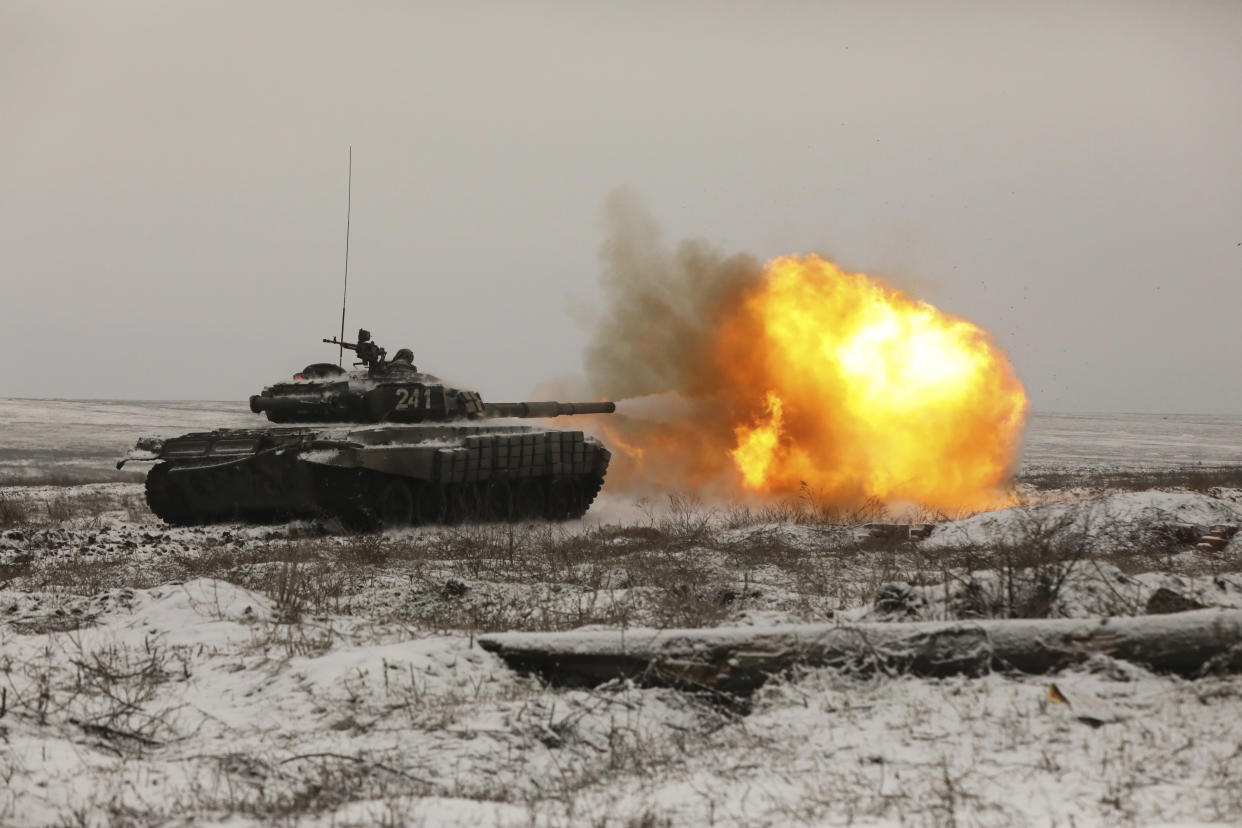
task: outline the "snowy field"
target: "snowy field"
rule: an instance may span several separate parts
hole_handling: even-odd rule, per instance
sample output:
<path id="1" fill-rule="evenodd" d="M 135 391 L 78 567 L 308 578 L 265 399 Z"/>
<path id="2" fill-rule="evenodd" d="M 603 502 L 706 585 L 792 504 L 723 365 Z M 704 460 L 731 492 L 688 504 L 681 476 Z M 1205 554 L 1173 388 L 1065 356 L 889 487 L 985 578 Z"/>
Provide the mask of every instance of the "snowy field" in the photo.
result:
<path id="1" fill-rule="evenodd" d="M 0 400 L 0 480 L 0 512 L 0 825 L 736 825 L 911 824 L 1014 825 L 1237 824 L 1242 821 L 1242 679 L 1225 673 L 1179 678 L 1096 655 L 1057 675 L 934 678 L 816 669 L 774 677 L 751 698 L 732 701 L 619 681 L 593 688 L 558 687 L 513 671 L 475 642 L 489 632 L 1006 617 L 1128 615 L 1203 607 L 1242 608 L 1242 487 L 1242 419 L 1169 415 L 1035 415 L 1029 427 L 1022 472 L 1013 508 L 936 522 L 924 538 L 864 523 L 885 515 L 818 515 L 799 502 L 759 511 L 673 499 L 643 506 L 607 495 L 583 520 L 563 525 L 469 526 L 350 536 L 327 524 L 168 528 L 146 511 L 140 483 L 108 476 L 111 464 L 141 434 L 253 425 L 260 421 L 237 404 Z M 1073 485 L 1049 486 L 1064 471 Z M 1052 682 L 1071 704 L 1053 701 Z"/>
<path id="2" fill-rule="evenodd" d="M 141 435 L 170 435 L 227 427 L 255 427 L 265 421 L 250 412 L 245 402 L 160 402 L 92 400 L 36 400 L 0 398 L 0 481 L 9 482 L 87 480 L 102 481 L 120 479 L 114 464 Z"/>

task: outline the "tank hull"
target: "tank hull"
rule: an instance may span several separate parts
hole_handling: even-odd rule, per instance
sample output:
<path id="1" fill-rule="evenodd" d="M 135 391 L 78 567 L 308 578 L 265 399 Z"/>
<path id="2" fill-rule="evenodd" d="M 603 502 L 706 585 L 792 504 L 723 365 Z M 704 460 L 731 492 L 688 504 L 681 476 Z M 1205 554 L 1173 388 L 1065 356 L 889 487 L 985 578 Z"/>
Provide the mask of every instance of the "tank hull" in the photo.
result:
<path id="1" fill-rule="evenodd" d="M 602 486 L 611 454 L 598 440 L 580 431 L 490 422 L 486 424 L 457 424 L 231 429 L 194 433 L 166 440 L 140 441 L 130 458 L 156 461 L 146 480 L 147 501 L 154 513 L 169 523 L 182 525 L 234 520 L 262 522 L 317 516 L 337 517 L 350 528 L 367 529 L 476 520 L 512 522 L 536 519 L 564 520 L 583 516 Z"/>

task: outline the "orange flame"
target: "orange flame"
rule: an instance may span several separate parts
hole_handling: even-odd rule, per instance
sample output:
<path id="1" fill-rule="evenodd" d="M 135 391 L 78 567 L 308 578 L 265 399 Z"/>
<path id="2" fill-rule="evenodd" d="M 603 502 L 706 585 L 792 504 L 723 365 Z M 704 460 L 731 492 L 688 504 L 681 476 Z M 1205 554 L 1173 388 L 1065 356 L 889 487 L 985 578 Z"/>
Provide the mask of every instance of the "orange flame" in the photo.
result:
<path id="1" fill-rule="evenodd" d="M 674 386 L 652 396 L 620 402 L 617 417 L 582 421 L 615 450 L 608 478 L 610 489 L 689 489 L 721 496 L 781 497 L 809 487 L 819 503 L 849 506 L 876 499 L 889 504 L 910 503 L 951 511 L 995 505 L 1016 463 L 1027 403 L 1024 389 L 1008 359 L 985 331 L 860 273 L 848 273 L 817 256 L 777 258 L 723 300 L 696 309 L 702 322 L 679 332 L 674 351 L 652 350 L 639 331 L 619 346 L 660 362 Z M 652 401 L 675 396 L 677 404 L 661 416 L 651 414 Z"/>
<path id="2" fill-rule="evenodd" d="M 742 474 L 744 485 L 754 489 L 761 489 L 769 476 L 782 434 L 783 426 L 783 408 L 780 398 L 772 392 L 767 392 L 765 405 L 768 415 L 767 422 L 758 424 L 753 427 L 739 426 L 734 429 L 738 447 L 728 452 Z"/>
<path id="3" fill-rule="evenodd" d="M 872 497 L 888 502 L 903 500 L 938 508 L 965 508 L 992 502 L 1014 465 L 1027 404 L 1025 392 L 1008 360 L 984 331 L 859 273 L 848 273 L 813 255 L 803 258 L 783 257 L 767 264 L 761 284 L 721 327 L 718 354 L 734 395 L 749 394 L 768 414 L 735 427 L 736 445 L 730 453 L 746 488 L 765 493 L 790 492 L 805 482 L 831 501 L 846 502 Z"/>

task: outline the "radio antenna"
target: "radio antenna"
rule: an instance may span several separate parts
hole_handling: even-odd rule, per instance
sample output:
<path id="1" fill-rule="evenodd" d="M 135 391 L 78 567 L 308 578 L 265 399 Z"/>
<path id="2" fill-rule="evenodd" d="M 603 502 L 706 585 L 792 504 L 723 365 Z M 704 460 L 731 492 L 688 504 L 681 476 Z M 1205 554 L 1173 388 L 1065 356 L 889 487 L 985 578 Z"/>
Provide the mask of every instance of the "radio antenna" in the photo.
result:
<path id="1" fill-rule="evenodd" d="M 341 326 L 339 340 L 344 342 L 346 304 L 348 281 L 349 248 L 350 232 L 350 225 L 352 202 L 352 144 L 349 148 L 347 190 L 347 226 L 345 250 L 344 283 L 342 301 Z M 343 367 L 343 352 L 344 348 L 343 344 L 339 347 L 338 365 Z"/>

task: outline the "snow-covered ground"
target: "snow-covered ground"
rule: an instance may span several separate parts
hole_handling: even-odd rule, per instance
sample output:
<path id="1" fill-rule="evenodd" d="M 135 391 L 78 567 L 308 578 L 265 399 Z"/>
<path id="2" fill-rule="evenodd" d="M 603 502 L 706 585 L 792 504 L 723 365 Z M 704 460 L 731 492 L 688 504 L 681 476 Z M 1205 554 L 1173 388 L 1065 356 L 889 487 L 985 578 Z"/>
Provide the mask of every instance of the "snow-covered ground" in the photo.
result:
<path id="1" fill-rule="evenodd" d="M 0 481 L 76 479 L 97 480 L 118 479 L 114 465 L 140 436 L 155 435 L 173 436 L 190 431 L 202 431 L 225 427 L 253 427 L 264 422 L 250 412 L 245 402 L 222 403 L 201 401 L 166 402 L 90 400 L 36 400 L 0 398 Z"/>
<path id="2" fill-rule="evenodd" d="M 1242 463 L 1242 418 L 1234 416 L 1171 414 L 1061 414 L 1036 412 L 1029 417 L 1022 450 L 1022 470 L 1076 468 L 1149 468 Z"/>
<path id="3" fill-rule="evenodd" d="M 1242 524 L 1242 490 L 1027 492 L 1029 505 L 938 523 L 925 540 L 857 527 L 681 507 L 651 511 L 612 497 L 575 524 L 413 530 L 354 538 L 324 524 L 169 528 L 153 520 L 137 483 L 0 487 L 0 824 L 616 825 L 959 824 L 1236 824 L 1242 821 L 1242 677 L 1177 678 L 1099 657 L 1051 677 L 1004 675 L 934 680 L 813 670 L 776 678 L 737 706 L 673 690 L 618 683 L 592 688 L 553 687 L 513 671 L 474 643 L 479 634 L 500 630 L 779 624 L 837 619 L 878 621 L 1016 614 L 1138 614 L 1197 606 L 1242 608 L 1242 532 L 1204 545 L 1200 538 Z M 1161 438 L 1162 419 L 1104 446 L 1096 419 L 1038 433 L 1035 420 L 1027 449 L 1049 468 L 1150 467 L 1238 460 L 1237 421 L 1180 422 Z M 219 426 L 219 411 L 193 409 L 162 422 L 141 404 L 42 403 L 66 441 L 45 449 L 67 463 L 103 463 L 99 429 L 125 444 L 133 434 Z M 28 424 L 0 436 L 0 458 L 38 467 L 35 402 L 0 400 Z M 1078 718 L 1083 709 L 1108 711 L 1102 726 Z"/>
<path id="4" fill-rule="evenodd" d="M 1236 679 L 1181 680 L 1102 658 L 1054 679 L 1065 695 L 1108 708 L 1113 722 L 1094 728 L 1049 698 L 1049 678 L 994 675 L 980 679 L 864 678 L 816 670 L 767 685 L 746 715 L 674 691 L 619 684 L 593 689 L 551 689 L 513 673 L 461 634 L 447 635 L 335 616 L 283 624 L 273 600 L 219 581 L 197 580 L 153 589 L 112 591 L 94 598 L 95 623 L 71 632 L 0 634 L 7 667 L 0 811 L 6 824 L 162 822 L 457 825 L 598 824 L 768 825 L 846 822 L 1011 824 L 1236 821 L 1242 812 L 1242 760 L 1236 719 L 1242 686 Z"/>

